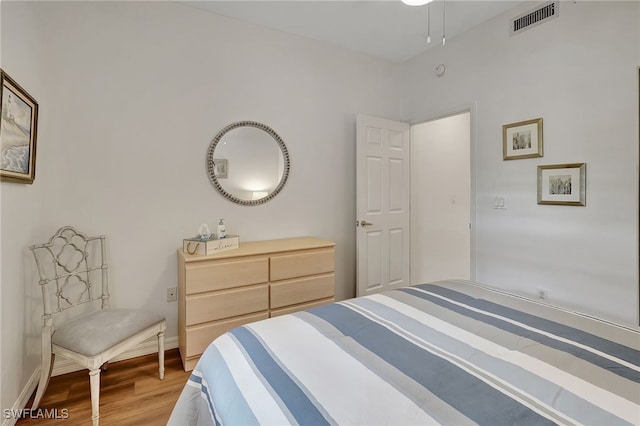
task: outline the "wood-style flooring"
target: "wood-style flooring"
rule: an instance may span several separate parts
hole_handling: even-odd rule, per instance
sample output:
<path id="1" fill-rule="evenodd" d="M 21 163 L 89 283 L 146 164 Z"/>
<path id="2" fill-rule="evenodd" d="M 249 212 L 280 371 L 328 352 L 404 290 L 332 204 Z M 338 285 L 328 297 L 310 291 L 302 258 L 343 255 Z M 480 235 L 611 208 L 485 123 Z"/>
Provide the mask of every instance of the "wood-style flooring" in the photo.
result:
<path id="1" fill-rule="evenodd" d="M 174 405 L 190 373 L 183 370 L 178 350 L 172 349 L 165 352 L 165 380 L 159 380 L 157 354 L 148 355 L 118 362 L 109 363 L 107 371 L 101 373 L 100 405 L 100 425 L 136 426 L 143 425 L 166 425 Z M 91 425 L 91 413 L 90 390 L 88 369 L 51 378 L 40 407 L 59 419 L 25 418 L 19 419 L 16 426 L 47 425 L 73 426 L 78 425 Z M 26 406 L 30 408 L 34 395 Z"/>

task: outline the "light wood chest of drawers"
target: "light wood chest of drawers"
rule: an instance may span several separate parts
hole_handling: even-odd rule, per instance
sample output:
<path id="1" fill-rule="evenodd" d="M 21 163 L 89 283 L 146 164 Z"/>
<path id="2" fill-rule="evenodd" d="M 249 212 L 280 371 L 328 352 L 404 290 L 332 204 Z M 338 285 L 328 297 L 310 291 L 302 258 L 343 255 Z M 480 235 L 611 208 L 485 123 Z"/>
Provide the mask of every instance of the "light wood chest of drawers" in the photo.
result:
<path id="1" fill-rule="evenodd" d="M 234 327 L 251 322 L 318 306 L 335 301 L 335 258 L 333 241 L 311 237 L 241 243 L 239 248 L 205 256 L 191 256 L 178 249 L 178 272 L 179 292 L 178 309 L 179 349 L 185 371 L 191 371 L 204 350 L 215 338 Z"/>

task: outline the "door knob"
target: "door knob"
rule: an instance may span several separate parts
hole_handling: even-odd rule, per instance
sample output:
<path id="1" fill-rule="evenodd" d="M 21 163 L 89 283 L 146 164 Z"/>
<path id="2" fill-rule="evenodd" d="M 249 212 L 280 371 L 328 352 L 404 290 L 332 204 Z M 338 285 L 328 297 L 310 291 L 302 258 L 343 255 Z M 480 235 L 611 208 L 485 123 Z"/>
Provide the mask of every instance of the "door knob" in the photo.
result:
<path id="1" fill-rule="evenodd" d="M 366 221 L 367 220 L 363 220 L 360 222 L 360 226 L 364 227 L 368 226 L 372 226 L 374 224 Z"/>

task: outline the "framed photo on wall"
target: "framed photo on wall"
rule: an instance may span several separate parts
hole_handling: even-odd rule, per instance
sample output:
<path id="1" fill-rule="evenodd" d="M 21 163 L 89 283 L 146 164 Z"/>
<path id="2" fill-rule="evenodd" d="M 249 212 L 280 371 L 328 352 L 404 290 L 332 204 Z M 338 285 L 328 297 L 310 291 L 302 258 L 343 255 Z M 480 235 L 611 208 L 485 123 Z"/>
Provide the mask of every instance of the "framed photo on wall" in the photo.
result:
<path id="1" fill-rule="evenodd" d="M 220 179 L 222 179 L 227 178 L 228 174 L 228 160 L 226 159 L 215 159 L 213 160 L 214 168 L 214 172 L 216 177 Z"/>
<path id="2" fill-rule="evenodd" d="M 543 118 L 537 118 L 535 119 L 508 124 L 503 126 L 503 159 L 507 160 L 538 157 L 543 157 Z"/>
<path id="3" fill-rule="evenodd" d="M 35 176 L 36 144 L 37 134 L 38 104 L 34 98 L 30 95 L 2 70 L 0 70 L 0 96 L 1 100 L 0 113 L 0 179 L 31 184 L 34 180 Z"/>
<path id="4" fill-rule="evenodd" d="M 571 164 L 546 165 L 538 166 L 538 204 L 582 206 L 586 206 L 586 163 L 573 163 Z"/>

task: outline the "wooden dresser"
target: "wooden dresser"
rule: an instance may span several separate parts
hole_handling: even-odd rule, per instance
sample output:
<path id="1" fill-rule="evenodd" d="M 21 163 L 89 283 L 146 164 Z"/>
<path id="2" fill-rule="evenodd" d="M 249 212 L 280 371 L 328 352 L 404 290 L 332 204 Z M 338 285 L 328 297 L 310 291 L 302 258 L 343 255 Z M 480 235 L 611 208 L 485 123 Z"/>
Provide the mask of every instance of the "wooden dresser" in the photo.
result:
<path id="1" fill-rule="evenodd" d="M 178 249 L 179 298 L 178 311 L 179 348 L 185 372 L 192 370 L 204 350 L 215 338 L 234 327 L 251 322 L 314 307 L 335 301 L 335 258 L 333 241 L 311 237 L 251 242 L 241 242 L 239 248 L 205 256 L 191 256 Z"/>

